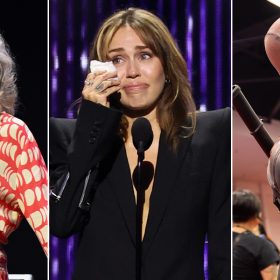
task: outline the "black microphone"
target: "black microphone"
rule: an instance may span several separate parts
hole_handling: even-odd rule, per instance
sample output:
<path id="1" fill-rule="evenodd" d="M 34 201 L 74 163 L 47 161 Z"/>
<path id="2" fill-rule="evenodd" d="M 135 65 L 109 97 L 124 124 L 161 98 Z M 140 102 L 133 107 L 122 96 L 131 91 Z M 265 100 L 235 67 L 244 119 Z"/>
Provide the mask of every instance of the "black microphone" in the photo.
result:
<path id="1" fill-rule="evenodd" d="M 142 117 L 135 120 L 132 126 L 132 136 L 134 147 L 136 148 L 138 155 L 143 155 L 144 151 L 145 151 L 151 146 L 153 139 L 153 134 L 150 122 L 146 119 L 146 118 Z"/>
<path id="2" fill-rule="evenodd" d="M 258 117 L 243 94 L 239 86 L 234 84 L 233 89 L 233 104 L 242 119 L 251 133 L 259 144 L 260 146 L 268 157 L 270 156 L 270 152 L 274 143 L 272 139 L 265 128 L 264 129 L 263 123 Z"/>
<path id="3" fill-rule="evenodd" d="M 136 179 L 134 183 L 136 187 L 137 192 L 136 207 L 136 260 L 135 258 L 136 264 L 135 268 L 136 270 L 136 280 L 141 280 L 142 255 L 142 234 L 143 212 L 143 207 L 145 200 L 145 190 L 143 187 L 143 174 L 145 177 L 145 170 L 143 170 L 142 166 L 144 158 L 144 152 L 151 146 L 153 139 L 153 134 L 150 122 L 145 118 L 142 117 L 135 120 L 132 126 L 131 130 L 134 147 L 136 148 L 138 156 L 138 162 L 136 168 Z"/>

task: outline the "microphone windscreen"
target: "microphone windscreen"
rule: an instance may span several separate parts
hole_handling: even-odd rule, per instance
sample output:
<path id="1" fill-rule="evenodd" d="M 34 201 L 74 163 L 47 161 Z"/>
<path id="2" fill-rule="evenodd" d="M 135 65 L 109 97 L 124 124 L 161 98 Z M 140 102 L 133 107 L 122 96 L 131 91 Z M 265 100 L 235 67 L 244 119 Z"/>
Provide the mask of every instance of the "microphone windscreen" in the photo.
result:
<path id="1" fill-rule="evenodd" d="M 268 162 L 267 171 L 267 175 L 269 183 L 272 188 L 273 192 L 274 203 L 278 208 L 280 211 L 280 140 L 278 140 L 274 145 L 271 151 L 270 158 Z"/>
<path id="2" fill-rule="evenodd" d="M 153 140 L 153 134 L 150 122 L 145 118 L 142 117 L 135 120 L 132 126 L 132 133 L 133 143 L 135 147 L 137 150 L 142 149 L 143 149 L 143 151 L 147 150 L 151 145 Z"/>
<path id="3" fill-rule="evenodd" d="M 266 53 L 271 63 L 278 72 L 280 76 L 280 17 L 279 19 L 275 21 L 269 29 L 265 37 L 265 41 L 264 41 Z"/>

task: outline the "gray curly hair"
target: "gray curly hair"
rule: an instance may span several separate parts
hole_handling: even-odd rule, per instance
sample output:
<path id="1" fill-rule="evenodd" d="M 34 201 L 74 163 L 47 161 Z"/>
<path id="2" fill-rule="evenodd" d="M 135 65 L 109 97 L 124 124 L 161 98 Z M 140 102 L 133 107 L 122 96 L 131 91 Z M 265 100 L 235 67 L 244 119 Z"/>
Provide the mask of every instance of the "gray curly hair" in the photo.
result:
<path id="1" fill-rule="evenodd" d="M 0 113 L 4 111 L 10 114 L 14 114 L 15 109 L 15 105 L 17 97 L 16 75 L 15 68 L 15 64 L 9 50 L 9 48 L 4 39 L 0 33 Z"/>

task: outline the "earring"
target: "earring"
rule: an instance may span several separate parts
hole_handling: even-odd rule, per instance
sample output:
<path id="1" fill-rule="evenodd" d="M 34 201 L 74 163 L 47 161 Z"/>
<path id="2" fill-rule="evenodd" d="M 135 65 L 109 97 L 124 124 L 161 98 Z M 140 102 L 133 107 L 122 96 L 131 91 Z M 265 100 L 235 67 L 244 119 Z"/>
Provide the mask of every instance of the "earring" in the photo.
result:
<path id="1" fill-rule="evenodd" d="M 165 79 L 165 83 L 168 84 L 170 84 L 171 80 L 170 82 L 170 79 Z"/>

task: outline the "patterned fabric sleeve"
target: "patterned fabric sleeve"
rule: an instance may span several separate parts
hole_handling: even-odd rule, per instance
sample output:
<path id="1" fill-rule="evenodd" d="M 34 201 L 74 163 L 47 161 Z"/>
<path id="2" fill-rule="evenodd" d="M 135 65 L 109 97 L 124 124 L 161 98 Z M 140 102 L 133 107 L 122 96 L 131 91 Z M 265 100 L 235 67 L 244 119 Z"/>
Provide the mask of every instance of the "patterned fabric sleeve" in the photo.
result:
<path id="1" fill-rule="evenodd" d="M 1 243 L 0 245 L 0 280 L 8 280 L 7 262 L 7 257 L 5 252 L 1 247 Z"/>
<path id="2" fill-rule="evenodd" d="M 37 236 L 46 255 L 48 254 L 48 199 L 47 176 L 47 170 L 42 156 L 35 140 L 32 134 L 25 124 L 18 132 L 17 138 L 20 145 L 19 153 L 16 158 L 18 183 L 17 192 L 17 199 L 19 207 L 21 211 Z"/>

